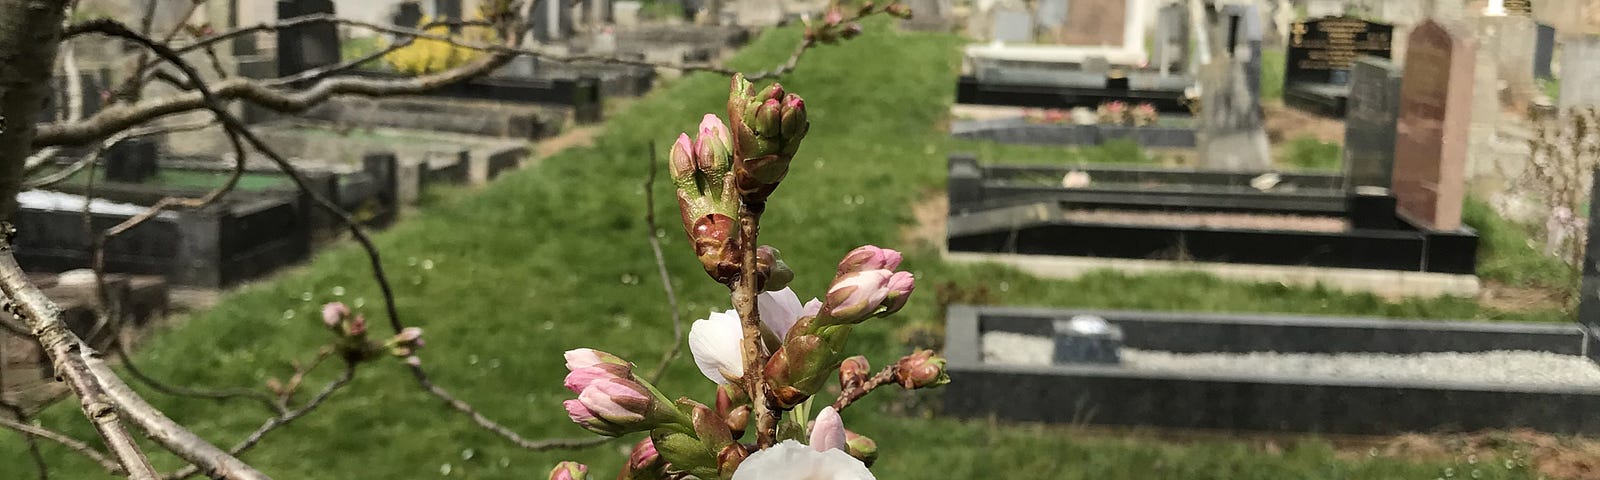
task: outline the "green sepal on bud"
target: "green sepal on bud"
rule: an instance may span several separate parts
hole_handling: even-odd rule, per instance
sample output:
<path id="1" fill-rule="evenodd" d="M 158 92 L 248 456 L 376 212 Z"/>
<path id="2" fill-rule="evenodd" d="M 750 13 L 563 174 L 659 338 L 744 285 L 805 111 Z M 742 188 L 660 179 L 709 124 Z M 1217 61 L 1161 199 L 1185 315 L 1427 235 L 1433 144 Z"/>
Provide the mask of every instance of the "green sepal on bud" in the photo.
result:
<path id="1" fill-rule="evenodd" d="M 708 450 L 694 434 L 673 428 L 659 428 L 651 431 L 651 439 L 659 454 L 674 469 L 684 471 L 703 479 L 719 478 L 717 460 L 714 452 Z"/>
<path id="2" fill-rule="evenodd" d="M 718 452 L 733 442 L 733 437 L 724 418 L 711 408 L 687 398 L 681 398 L 676 402 L 680 409 L 686 411 L 690 416 L 692 428 L 707 451 Z"/>
<path id="3" fill-rule="evenodd" d="M 752 84 L 736 73 L 731 86 L 728 104 L 734 148 L 733 159 L 735 181 L 739 195 L 747 202 L 762 203 L 783 179 L 809 125 L 806 119 L 804 102 L 796 95 L 784 91 L 781 85 L 774 83 L 757 92 Z"/>
<path id="4" fill-rule="evenodd" d="M 768 245 L 763 245 L 757 248 L 756 258 L 758 277 L 758 284 L 762 290 L 770 292 L 784 289 L 791 283 L 795 276 L 793 271 L 782 259 L 780 250 Z"/>
<path id="5" fill-rule="evenodd" d="M 878 457 L 878 449 L 876 443 L 871 438 L 858 434 L 847 429 L 846 432 L 846 451 L 853 457 L 863 462 L 864 466 L 871 467 Z"/>

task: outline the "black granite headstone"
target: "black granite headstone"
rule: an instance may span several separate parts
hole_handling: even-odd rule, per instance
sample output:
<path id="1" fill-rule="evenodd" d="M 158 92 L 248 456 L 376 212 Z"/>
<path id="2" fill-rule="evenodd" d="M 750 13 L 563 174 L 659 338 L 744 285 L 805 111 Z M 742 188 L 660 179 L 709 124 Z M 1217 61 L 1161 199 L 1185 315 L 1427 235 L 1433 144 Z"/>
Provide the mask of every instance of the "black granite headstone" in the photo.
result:
<path id="1" fill-rule="evenodd" d="M 1099 317 L 1080 315 L 1068 320 L 1057 320 L 1053 322 L 1054 344 L 1052 363 L 1059 365 L 1087 363 L 1098 364 L 1120 364 L 1120 352 L 1123 336 L 1122 330 Z"/>
<path id="2" fill-rule="evenodd" d="M 1553 79 L 1552 64 L 1554 49 L 1556 42 L 1556 31 L 1553 26 L 1545 24 L 1538 24 L 1536 28 L 1536 40 L 1533 61 L 1533 68 L 1536 79 Z"/>
<path id="3" fill-rule="evenodd" d="M 1320 19 L 1297 22 L 1292 27 L 1286 55 L 1285 76 L 1286 88 L 1302 83 L 1319 83 L 1343 85 L 1348 83 L 1350 70 L 1359 56 L 1374 56 L 1387 59 L 1391 58 L 1393 26 L 1349 17 L 1327 17 Z"/>
<path id="4" fill-rule="evenodd" d="M 1578 320 L 1593 332 L 1600 328 L 1600 208 L 1591 207 L 1589 213 L 1587 239 L 1583 263 L 1581 267 L 1582 274 Z M 1600 168 L 1593 172 L 1593 179 L 1591 191 L 1591 205 L 1600 200 Z M 1600 358 L 1600 353 L 1592 344 L 1589 353 L 1591 359 Z"/>
<path id="5" fill-rule="evenodd" d="M 1346 177 L 1349 188 L 1370 187 L 1391 188 L 1394 162 L 1394 153 L 1399 112 L 1401 69 L 1389 60 L 1373 57 L 1363 57 L 1353 66 L 1345 122 L 1346 126 L 1344 156 Z"/>
<path id="6" fill-rule="evenodd" d="M 422 20 L 423 14 L 420 4 L 413 1 L 408 1 L 397 5 L 394 13 L 391 17 L 391 21 L 394 25 L 404 27 L 415 27 L 420 25 Z"/>
<path id="7" fill-rule="evenodd" d="M 311 22 L 281 29 L 277 37 L 277 54 L 279 62 L 278 75 L 287 76 L 338 63 L 341 59 L 340 42 L 336 24 L 332 22 Z M 279 0 L 276 5 L 279 20 L 311 15 L 322 14 L 331 15 L 335 13 L 333 0 Z"/>
<path id="8" fill-rule="evenodd" d="M 106 160 L 106 178 L 112 181 L 130 183 L 139 183 L 156 174 L 158 169 L 157 162 L 158 153 L 157 142 L 149 137 L 136 137 L 122 140 L 108 148 L 105 154 Z"/>

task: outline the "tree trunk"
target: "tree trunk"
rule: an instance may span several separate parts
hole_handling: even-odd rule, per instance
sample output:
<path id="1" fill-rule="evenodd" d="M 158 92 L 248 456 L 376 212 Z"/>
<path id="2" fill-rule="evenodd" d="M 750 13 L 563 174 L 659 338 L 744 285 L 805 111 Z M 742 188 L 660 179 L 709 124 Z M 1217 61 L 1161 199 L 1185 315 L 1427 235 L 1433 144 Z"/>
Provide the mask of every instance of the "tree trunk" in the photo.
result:
<path id="1" fill-rule="evenodd" d="M 37 117 L 48 97 L 65 7 L 67 0 L 0 0 L 0 123 L 0 173 L 0 219 L 9 219 L 17 209 L 16 196 L 21 185 L 24 162 L 32 152 L 31 144 Z"/>

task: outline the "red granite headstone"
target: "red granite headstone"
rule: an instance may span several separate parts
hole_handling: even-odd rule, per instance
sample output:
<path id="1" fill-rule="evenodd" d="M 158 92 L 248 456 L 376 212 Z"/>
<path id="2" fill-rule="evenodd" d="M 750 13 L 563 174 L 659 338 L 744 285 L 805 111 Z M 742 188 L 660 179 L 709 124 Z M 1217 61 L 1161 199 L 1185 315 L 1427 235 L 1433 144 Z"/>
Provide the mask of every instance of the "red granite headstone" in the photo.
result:
<path id="1" fill-rule="evenodd" d="M 1460 227 L 1465 187 L 1465 169 L 1474 80 L 1475 50 L 1471 34 L 1460 27 L 1429 20 L 1415 27 L 1409 38 L 1409 46 L 1403 71 L 1393 177 L 1393 192 L 1397 200 L 1399 214 L 1423 227 L 1441 230 L 1453 230 Z"/>

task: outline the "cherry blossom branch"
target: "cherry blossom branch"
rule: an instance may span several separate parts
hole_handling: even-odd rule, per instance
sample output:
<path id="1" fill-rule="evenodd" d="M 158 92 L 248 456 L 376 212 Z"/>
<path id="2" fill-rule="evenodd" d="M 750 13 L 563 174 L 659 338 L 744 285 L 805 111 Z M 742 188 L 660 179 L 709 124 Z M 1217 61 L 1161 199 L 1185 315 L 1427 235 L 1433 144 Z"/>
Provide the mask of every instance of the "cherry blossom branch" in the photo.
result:
<path id="1" fill-rule="evenodd" d="M 150 480 L 157 478 L 155 471 L 118 416 L 118 405 L 104 381 L 91 373 L 88 362 L 95 354 L 72 333 L 61 319 L 59 308 L 31 283 L 22 269 L 16 262 L 10 247 L 13 228 L 6 224 L 4 249 L 0 249 L 0 290 L 8 300 L 6 307 L 12 315 L 23 319 L 53 362 L 57 373 L 79 398 L 81 411 L 92 424 L 110 449 L 113 455 L 133 479 Z"/>
<path id="2" fill-rule="evenodd" d="M 110 474 L 120 476 L 125 474 L 122 466 L 92 447 L 67 435 L 44 428 L 17 421 L 0 418 L 0 426 L 9 429 L 16 431 L 31 439 L 41 439 L 51 441 L 61 445 L 76 453 L 80 454 L 98 464 Z"/>
<path id="3" fill-rule="evenodd" d="M 132 358 L 120 344 L 114 344 L 110 349 L 117 354 L 119 364 L 137 380 L 155 390 L 165 394 L 175 396 L 222 400 L 237 398 L 247 398 L 262 404 L 270 411 L 277 414 L 281 414 L 285 411 L 271 395 L 254 389 L 240 388 L 211 390 L 168 384 L 152 377 L 139 368 Z"/>
<path id="4" fill-rule="evenodd" d="M 756 249 L 760 217 L 765 207 L 764 203 L 742 202 L 739 207 L 739 243 L 741 250 L 740 274 L 733 287 L 733 303 L 740 318 L 743 336 L 744 380 L 746 391 L 751 399 L 756 421 L 757 444 L 761 449 L 774 445 L 778 415 L 771 399 L 771 392 L 763 371 L 771 353 L 766 351 L 761 339 L 759 310 L 756 299 L 759 290 L 757 274 Z"/>
<path id="5" fill-rule="evenodd" d="M 455 397 L 443 389 L 432 383 L 425 371 L 418 365 L 408 365 L 417 382 L 428 392 L 445 401 L 448 406 L 467 415 L 479 426 L 506 439 L 521 448 L 531 451 L 544 451 L 562 449 L 579 449 L 603 444 L 614 439 L 610 437 L 593 437 L 562 439 L 529 440 L 512 430 L 482 415 L 475 407 Z"/>
<path id="6" fill-rule="evenodd" d="M 890 365 L 858 385 L 841 385 L 841 392 L 832 405 L 836 411 L 841 411 L 880 386 L 897 383 L 898 379 L 897 373 L 899 369 L 897 365 Z"/>
<path id="7" fill-rule="evenodd" d="M 242 441 L 231 448 L 228 453 L 236 456 L 244 453 L 258 444 L 267 434 L 296 420 L 310 413 L 320 406 L 337 391 L 348 385 L 354 378 L 356 371 L 356 363 L 346 363 L 345 367 L 339 377 L 331 381 L 309 401 L 301 407 L 286 411 L 269 419 L 260 426 Z M 189 465 L 164 477 L 170 479 L 183 479 L 201 473 L 194 465 Z"/>
<path id="8" fill-rule="evenodd" d="M 658 229 L 655 216 L 655 206 L 653 188 L 657 175 L 658 165 L 655 142 L 651 141 L 648 146 L 648 167 L 646 179 L 643 184 L 646 205 L 645 210 L 646 236 L 655 258 L 655 262 L 669 305 L 673 327 L 673 345 L 663 358 L 659 366 L 648 378 L 650 383 L 658 383 L 670 363 L 680 355 L 683 337 L 679 304 L 669 271 L 666 265 L 662 248 L 656 233 Z"/>

